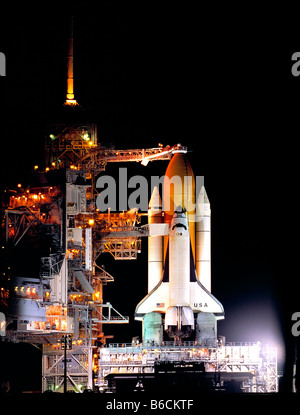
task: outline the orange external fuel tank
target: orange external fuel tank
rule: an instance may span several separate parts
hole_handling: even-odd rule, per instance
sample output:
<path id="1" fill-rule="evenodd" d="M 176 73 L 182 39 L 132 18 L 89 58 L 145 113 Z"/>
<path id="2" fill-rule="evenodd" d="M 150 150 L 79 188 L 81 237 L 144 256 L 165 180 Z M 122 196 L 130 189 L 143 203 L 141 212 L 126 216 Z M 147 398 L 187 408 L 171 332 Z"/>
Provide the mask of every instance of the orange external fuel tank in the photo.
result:
<path id="1" fill-rule="evenodd" d="M 184 154 L 179 152 L 174 154 L 166 170 L 163 189 L 163 200 L 164 222 L 170 224 L 176 207 L 181 206 L 186 211 L 186 215 L 189 227 L 190 237 L 193 254 L 195 258 L 195 215 L 196 211 L 195 180 L 194 174 L 191 166 Z M 164 239 L 164 256 L 165 258 L 168 242 L 168 235 Z"/>

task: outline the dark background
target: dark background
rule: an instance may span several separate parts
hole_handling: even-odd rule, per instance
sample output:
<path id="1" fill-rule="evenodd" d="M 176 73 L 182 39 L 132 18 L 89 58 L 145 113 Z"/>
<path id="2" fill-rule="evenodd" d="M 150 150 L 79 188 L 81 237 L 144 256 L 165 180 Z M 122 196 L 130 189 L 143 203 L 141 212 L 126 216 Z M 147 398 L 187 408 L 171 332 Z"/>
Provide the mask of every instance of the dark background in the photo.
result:
<path id="1" fill-rule="evenodd" d="M 47 124 L 53 123 L 65 100 L 66 86 L 66 57 L 68 33 L 68 14 L 74 14 L 75 97 L 83 108 L 86 118 L 98 123 L 98 142 L 105 144 L 113 143 L 116 148 L 156 147 L 159 142 L 172 145 L 179 142 L 189 147 L 188 157 L 196 175 L 203 175 L 212 211 L 212 292 L 224 306 L 226 319 L 219 323 L 219 334 L 225 335 L 228 341 L 260 341 L 280 346 L 280 356 L 286 355 L 285 385 L 289 390 L 295 338 L 291 335 L 291 315 L 299 310 L 298 291 L 298 173 L 299 99 L 300 79 L 291 75 L 291 55 L 300 49 L 298 11 L 291 8 L 217 5 L 195 7 L 165 2 L 103 2 L 91 6 L 87 1 L 76 6 L 63 3 L 58 7 L 43 4 L 40 9 L 22 6 L 17 11 L 12 8 L 1 14 L 0 51 L 6 54 L 8 76 L 0 78 L 0 121 L 1 187 L 28 181 L 34 165 L 42 166 L 44 158 L 44 135 Z M 143 249 L 137 261 L 118 262 L 108 255 L 102 257 L 107 270 L 114 276 L 115 282 L 105 287 L 104 298 L 124 315 L 130 315 L 130 326 L 106 327 L 105 334 L 115 334 L 115 341 L 130 342 L 132 336 L 141 335 L 141 325 L 133 320 L 135 306 L 147 292 L 147 242 L 143 240 Z M 23 347 L 14 345 L 11 350 L 21 369 L 27 359 L 32 359 L 36 368 L 40 363 L 38 351 L 28 352 L 29 345 Z M 164 174 L 168 162 L 155 162 L 146 168 L 132 163 L 129 167 L 132 174 Z M 40 380 L 35 373 L 27 382 L 28 388 L 39 388 Z M 0 363 L 6 359 L 2 354 Z"/>

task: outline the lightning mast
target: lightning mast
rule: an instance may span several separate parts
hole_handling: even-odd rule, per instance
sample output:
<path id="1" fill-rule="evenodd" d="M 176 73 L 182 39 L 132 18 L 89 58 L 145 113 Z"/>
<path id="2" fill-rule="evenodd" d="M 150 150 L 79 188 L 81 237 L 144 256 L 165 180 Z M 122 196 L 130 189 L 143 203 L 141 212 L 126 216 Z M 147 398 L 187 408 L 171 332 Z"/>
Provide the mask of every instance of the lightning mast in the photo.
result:
<path id="1" fill-rule="evenodd" d="M 73 47 L 74 42 L 73 27 L 73 16 L 69 16 L 69 41 L 68 45 L 67 66 L 67 89 L 66 100 L 64 105 L 67 106 L 74 106 L 78 105 L 78 104 L 75 98 L 74 91 L 74 67 L 73 62 L 74 64 Z"/>

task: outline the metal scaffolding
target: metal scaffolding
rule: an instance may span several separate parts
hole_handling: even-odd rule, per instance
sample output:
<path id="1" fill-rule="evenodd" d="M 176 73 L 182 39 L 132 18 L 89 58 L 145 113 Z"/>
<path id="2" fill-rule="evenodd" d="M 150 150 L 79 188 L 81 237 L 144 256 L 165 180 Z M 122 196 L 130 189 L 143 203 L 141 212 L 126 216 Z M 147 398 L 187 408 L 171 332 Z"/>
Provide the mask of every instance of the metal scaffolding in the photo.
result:
<path id="1" fill-rule="evenodd" d="M 100 349 L 98 363 L 99 369 L 96 384 L 101 390 L 108 391 L 115 388 L 113 378 L 127 379 L 127 374 L 141 380 L 149 374 L 162 373 L 167 373 L 169 368 L 173 374 L 177 371 L 176 367 L 184 371 L 184 367 L 197 367 L 201 364 L 211 390 L 226 389 L 226 382 L 235 381 L 240 384 L 240 390 L 244 392 L 258 392 L 270 393 L 278 391 L 277 359 L 277 350 L 273 347 L 262 348 L 260 343 L 236 343 L 216 344 L 215 347 L 196 344 L 195 342 L 185 342 L 179 346 L 171 342 L 165 342 L 164 345 L 134 344 L 111 344 Z"/>
<path id="2" fill-rule="evenodd" d="M 265 392 L 270 393 L 278 392 L 278 375 L 277 352 L 277 347 L 272 347 L 267 345 L 266 347 L 262 349 L 263 361 L 263 368 L 260 375 L 261 381 L 261 392 Z"/>
<path id="3" fill-rule="evenodd" d="M 40 183 L 33 187 L 21 187 L 7 192 L 1 216 L 1 234 L 7 257 L 14 258 L 18 249 L 30 249 L 37 271 L 34 278 L 23 277 L 2 279 L 1 290 L 1 308 L 5 310 L 6 324 L 17 328 L 6 333 L 11 341 L 25 341 L 43 345 L 43 390 L 61 391 L 63 382 L 63 353 L 59 341 L 61 337 L 68 333 L 73 335 L 73 350 L 68 352 L 68 389 L 73 388 L 77 393 L 93 386 L 93 358 L 99 346 L 107 342 L 101 324 L 126 324 L 129 320 L 108 303 L 103 303 L 103 285 L 114 281 L 113 277 L 96 262 L 102 253 L 109 252 L 117 260 L 135 260 L 141 249 L 141 237 L 149 235 L 146 227 L 140 226 L 141 218 L 137 209 L 116 213 L 97 211 L 95 200 L 95 176 L 111 162 L 141 162 L 145 165 L 152 160 L 168 160 L 181 145 L 145 149 L 117 150 L 112 147 L 105 148 L 97 143 L 97 127 L 93 124 L 74 124 L 50 126 L 46 138 L 46 167 L 42 174 L 49 175 L 49 184 Z M 42 251 L 38 248 L 42 242 Z M 38 175 L 40 170 L 35 166 Z"/>

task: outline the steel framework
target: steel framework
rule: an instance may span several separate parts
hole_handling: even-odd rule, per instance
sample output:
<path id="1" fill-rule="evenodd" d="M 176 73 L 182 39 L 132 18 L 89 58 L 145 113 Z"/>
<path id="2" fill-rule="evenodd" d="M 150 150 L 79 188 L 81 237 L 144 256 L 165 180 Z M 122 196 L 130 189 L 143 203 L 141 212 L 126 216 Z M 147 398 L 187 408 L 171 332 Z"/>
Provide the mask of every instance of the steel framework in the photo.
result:
<path id="1" fill-rule="evenodd" d="M 49 254 L 36 259 L 40 262 L 39 273 L 30 283 L 21 277 L 17 287 L 7 282 L 2 284 L 1 303 L 6 315 L 6 325 L 16 324 L 16 330 L 7 332 L 8 337 L 13 341 L 25 341 L 43 345 L 43 390 L 50 389 L 60 391 L 63 383 L 62 354 L 59 341 L 61 336 L 71 332 L 73 336 L 74 350 L 68 353 L 68 388 L 73 388 L 77 393 L 93 386 L 93 356 L 100 344 L 105 344 L 106 338 L 102 330 L 102 324 L 121 324 L 128 323 L 129 319 L 121 314 L 109 303 L 103 303 L 103 286 L 115 279 L 96 263 L 101 253 L 110 252 L 116 260 L 136 259 L 141 249 L 141 237 L 149 235 L 147 229 L 140 225 L 140 215 L 135 208 L 127 212 L 113 213 L 103 213 L 96 210 L 95 197 L 95 176 L 111 162 L 133 161 L 147 163 L 152 160 L 169 160 L 175 150 L 182 149 L 181 145 L 144 149 L 120 150 L 105 148 L 97 144 L 97 130 L 94 124 L 76 125 L 60 125 L 52 126 L 46 138 L 46 158 L 48 165 L 43 173 L 51 175 L 56 172 L 59 179 L 52 185 L 40 185 L 26 189 L 20 186 L 12 192 L 2 212 L 1 223 L 2 240 L 13 259 L 16 246 L 36 246 L 41 237 L 47 242 Z"/>
<path id="2" fill-rule="evenodd" d="M 262 348 L 260 343 L 229 343 L 212 346 L 200 345 L 193 342 L 185 342 L 179 346 L 167 341 L 164 345 L 132 344 L 111 344 L 100 349 L 98 363 L 99 367 L 97 384 L 101 390 L 109 390 L 111 386 L 108 381 L 109 375 L 137 375 L 154 374 L 156 364 L 181 362 L 190 363 L 203 363 L 207 377 L 209 378 L 214 389 L 222 389 L 226 380 L 238 380 L 241 384 L 241 390 L 245 392 L 259 392 L 270 393 L 278 391 L 277 359 L 277 350 L 273 347 Z"/>

